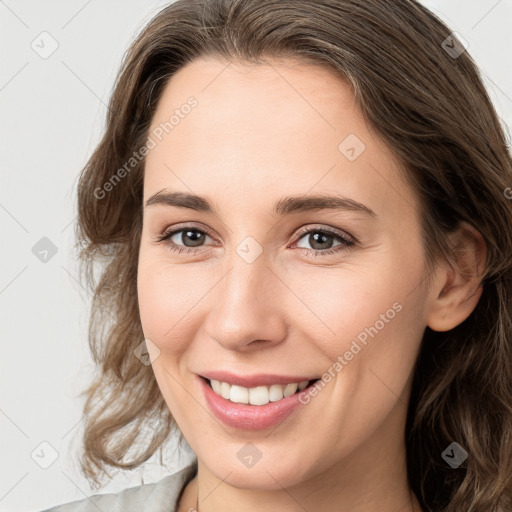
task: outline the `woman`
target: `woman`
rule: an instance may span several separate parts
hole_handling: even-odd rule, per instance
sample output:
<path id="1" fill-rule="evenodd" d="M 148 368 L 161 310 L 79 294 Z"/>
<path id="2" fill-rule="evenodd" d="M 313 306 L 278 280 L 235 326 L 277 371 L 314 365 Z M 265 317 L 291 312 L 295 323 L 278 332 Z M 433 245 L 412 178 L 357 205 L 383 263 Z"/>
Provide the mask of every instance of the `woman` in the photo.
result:
<path id="1" fill-rule="evenodd" d="M 415 1 L 296 0 L 292 1 L 179 0 L 158 13 L 128 50 L 111 99 L 105 135 L 82 173 L 78 190 L 78 231 L 82 260 L 95 293 L 89 339 L 100 373 L 86 392 L 83 472 L 96 485 L 109 468 L 134 469 L 157 451 L 175 427 L 197 456 L 196 462 L 159 482 L 58 507 L 50 510 L 253 511 L 504 511 L 512 509 L 512 303 L 511 218 L 512 162 L 502 129 L 470 55 L 445 24 Z M 102 277 L 96 284 L 91 267 L 102 257 Z"/>

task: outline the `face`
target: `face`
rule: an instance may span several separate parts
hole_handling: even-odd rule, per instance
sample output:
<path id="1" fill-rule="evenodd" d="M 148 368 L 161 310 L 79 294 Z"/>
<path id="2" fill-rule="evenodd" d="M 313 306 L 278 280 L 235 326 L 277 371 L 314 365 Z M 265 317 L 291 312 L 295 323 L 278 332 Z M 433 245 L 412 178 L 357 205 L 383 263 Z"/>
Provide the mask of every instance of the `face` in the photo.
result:
<path id="1" fill-rule="evenodd" d="M 364 120 L 345 81 L 315 65 L 286 60 L 260 66 L 203 59 L 188 64 L 174 75 L 164 90 L 150 129 L 154 144 L 147 157 L 144 180 L 144 212 L 138 271 L 138 295 L 141 321 L 159 388 L 176 422 L 199 459 L 211 473 L 237 487 L 267 489 L 297 485 L 343 464 L 370 471 L 403 448 L 403 434 L 412 372 L 426 322 L 427 295 L 422 283 L 425 262 L 421 241 L 419 209 L 413 192 L 401 178 L 396 158 Z M 262 405 L 240 405 L 218 396 L 201 377 L 219 371 L 229 372 L 220 381 L 270 373 L 278 384 L 300 378 L 321 380 L 294 395 Z M 221 385 L 237 401 L 246 391 Z M 269 400 L 260 390 L 251 392 L 254 400 Z M 261 386 L 260 380 L 243 381 L 248 388 Z M 202 202 L 186 198 L 185 194 L 202 197 Z M 176 113 L 171 129 L 168 119 Z"/>

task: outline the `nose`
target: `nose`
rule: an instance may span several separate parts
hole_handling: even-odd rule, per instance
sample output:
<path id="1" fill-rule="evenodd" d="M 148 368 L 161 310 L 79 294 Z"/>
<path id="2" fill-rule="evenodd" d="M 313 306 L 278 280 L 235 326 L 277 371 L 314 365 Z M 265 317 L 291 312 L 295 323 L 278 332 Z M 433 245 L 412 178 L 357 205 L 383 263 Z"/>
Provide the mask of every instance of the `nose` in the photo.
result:
<path id="1" fill-rule="evenodd" d="M 206 320 L 205 330 L 210 337 L 229 350 L 246 351 L 262 346 L 269 347 L 281 342 L 286 336 L 286 320 L 287 316 L 284 310 L 286 298 L 282 296 L 282 285 L 276 275 L 267 265 L 266 260 L 262 254 L 255 261 L 248 263 L 234 253 L 227 272 L 214 289 L 211 300 L 215 303 Z"/>

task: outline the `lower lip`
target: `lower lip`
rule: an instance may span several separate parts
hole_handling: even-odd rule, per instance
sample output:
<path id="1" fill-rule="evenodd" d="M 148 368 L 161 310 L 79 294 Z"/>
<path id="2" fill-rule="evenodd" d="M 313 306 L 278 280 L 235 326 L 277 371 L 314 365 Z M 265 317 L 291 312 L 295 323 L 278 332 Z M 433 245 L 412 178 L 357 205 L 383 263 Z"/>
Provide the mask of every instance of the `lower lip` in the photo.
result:
<path id="1" fill-rule="evenodd" d="M 198 377 L 207 403 L 214 416 L 227 425 L 234 428 L 253 431 L 266 429 L 275 426 L 283 421 L 295 410 L 301 405 L 299 398 L 299 393 L 286 397 L 278 401 L 259 406 L 237 403 L 232 402 L 215 393 L 206 380 L 202 377 Z"/>

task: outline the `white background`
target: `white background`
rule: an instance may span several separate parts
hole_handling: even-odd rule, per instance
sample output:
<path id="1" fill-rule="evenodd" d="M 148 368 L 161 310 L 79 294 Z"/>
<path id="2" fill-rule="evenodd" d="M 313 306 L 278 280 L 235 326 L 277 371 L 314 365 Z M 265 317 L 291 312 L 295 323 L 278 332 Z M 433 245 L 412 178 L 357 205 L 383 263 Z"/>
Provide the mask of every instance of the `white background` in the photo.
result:
<path id="1" fill-rule="evenodd" d="M 0 209 L 2 261 L 0 279 L 1 334 L 0 405 L 0 511 L 19 512 L 38 511 L 56 504 L 84 498 L 93 493 L 79 472 L 76 457 L 82 403 L 78 395 L 88 382 L 91 368 L 86 335 L 90 298 L 78 282 L 73 233 L 77 176 L 99 140 L 104 124 L 106 105 L 123 53 L 142 28 L 167 2 L 154 0 L 149 2 L 84 0 L 39 2 L 31 1 L 0 0 L 0 35 L 3 52 L 0 72 L 1 144 L 1 168 Z M 512 125 L 512 0 L 429 0 L 423 2 L 469 42 L 468 50 L 480 67 L 497 110 L 508 130 Z M 99 492 L 112 492 L 144 482 L 155 481 L 186 464 L 189 458 L 171 460 L 168 468 L 161 468 L 154 459 L 132 473 L 120 473 Z M 45 30 L 58 42 L 58 48 L 48 59 L 42 59 L 31 47 L 31 42 Z M 43 237 L 48 237 L 58 249 L 55 255 L 44 264 L 32 253 L 32 247 Z M 52 449 L 38 446 L 47 441 L 59 455 L 49 469 L 43 469 L 30 457 L 35 448 L 41 462 L 51 457 Z"/>

